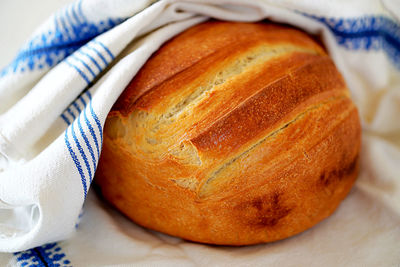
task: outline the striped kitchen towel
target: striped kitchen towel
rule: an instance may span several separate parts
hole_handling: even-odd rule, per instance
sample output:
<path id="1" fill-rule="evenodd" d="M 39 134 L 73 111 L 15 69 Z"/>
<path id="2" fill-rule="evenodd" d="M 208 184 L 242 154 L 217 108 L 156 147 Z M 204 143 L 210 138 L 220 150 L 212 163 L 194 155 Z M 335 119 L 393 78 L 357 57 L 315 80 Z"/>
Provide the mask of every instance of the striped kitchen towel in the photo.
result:
<path id="1" fill-rule="evenodd" d="M 361 175 L 356 187 L 400 214 L 400 122 L 400 44 L 399 7 L 396 1 L 334 1 L 327 3 L 312 0 L 298 1 L 259 0 L 255 1 L 233 0 L 210 1 L 206 0 L 175 1 L 127 0 L 80 0 L 70 4 L 53 15 L 37 30 L 11 63 L 0 74 L 0 252 L 20 252 L 12 256 L 29 265 L 29 259 L 43 259 L 46 250 L 57 249 L 58 245 L 50 242 L 68 239 L 72 247 L 79 248 L 82 240 L 74 236 L 79 215 L 86 200 L 101 152 L 103 127 L 107 113 L 125 87 L 151 54 L 168 39 L 191 26 L 211 18 L 238 21 L 256 21 L 267 19 L 296 26 L 320 37 L 348 84 L 362 120 L 364 137 Z M 123 58 L 120 54 L 129 45 L 129 52 Z M 92 238 L 98 242 L 102 241 L 100 235 Z M 107 228 L 107 223 L 101 222 L 101 227 Z M 67 266 L 71 261 L 63 259 Z M 95 200 L 91 205 L 100 205 Z"/>

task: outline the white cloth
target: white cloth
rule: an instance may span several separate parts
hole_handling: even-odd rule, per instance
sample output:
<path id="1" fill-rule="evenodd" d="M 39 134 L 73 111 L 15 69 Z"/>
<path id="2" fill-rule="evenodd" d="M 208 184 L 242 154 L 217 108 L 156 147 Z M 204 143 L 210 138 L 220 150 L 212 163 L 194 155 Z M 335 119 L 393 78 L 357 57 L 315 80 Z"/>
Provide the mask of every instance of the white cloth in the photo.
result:
<path id="1" fill-rule="evenodd" d="M 339 265 L 390 266 L 400 262 L 399 244 L 400 234 L 400 77 L 400 45 L 399 6 L 395 1 L 361 0 L 324 2 L 320 1 L 228 0 L 217 1 L 205 0 L 177 1 L 169 0 L 153 1 L 105 0 L 86 0 L 73 3 L 56 13 L 34 33 L 32 38 L 9 66 L 0 75 L 0 251 L 13 252 L 31 249 L 17 254 L 0 254 L 0 264 L 55 264 L 79 266 L 122 265 L 136 264 L 141 265 L 235 265 L 262 266 L 269 265 L 302 266 Z M 92 191 L 87 195 L 101 150 L 102 126 L 110 108 L 134 75 L 152 53 L 165 41 L 182 31 L 211 17 L 223 20 L 254 21 L 265 19 L 291 24 L 321 37 L 329 52 L 347 82 L 362 119 L 363 131 L 361 173 L 354 189 L 335 214 L 312 229 L 290 239 L 270 244 L 238 248 L 215 247 L 186 242 L 138 227 L 98 200 Z M 121 59 L 115 59 L 127 45 L 132 42 L 131 53 Z M 67 239 L 58 243 L 42 245 L 42 244 Z M 83 219 L 77 227 L 78 217 Z"/>

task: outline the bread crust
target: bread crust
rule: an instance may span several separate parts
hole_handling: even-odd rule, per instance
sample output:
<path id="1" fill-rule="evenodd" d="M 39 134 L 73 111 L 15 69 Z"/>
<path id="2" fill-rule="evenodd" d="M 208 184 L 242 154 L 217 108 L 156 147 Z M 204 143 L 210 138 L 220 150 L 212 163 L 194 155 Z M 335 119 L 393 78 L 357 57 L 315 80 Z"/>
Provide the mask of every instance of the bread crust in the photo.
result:
<path id="1" fill-rule="evenodd" d="M 135 222 L 148 228 L 197 242 L 226 245 L 244 245 L 279 240 L 306 230 L 331 214 L 348 193 L 357 176 L 361 134 L 358 114 L 342 77 L 322 47 L 303 32 L 289 27 L 268 23 L 239 23 L 210 21 L 191 28 L 168 42 L 148 60 L 115 104 L 106 121 L 103 148 L 95 180 L 105 198 Z"/>

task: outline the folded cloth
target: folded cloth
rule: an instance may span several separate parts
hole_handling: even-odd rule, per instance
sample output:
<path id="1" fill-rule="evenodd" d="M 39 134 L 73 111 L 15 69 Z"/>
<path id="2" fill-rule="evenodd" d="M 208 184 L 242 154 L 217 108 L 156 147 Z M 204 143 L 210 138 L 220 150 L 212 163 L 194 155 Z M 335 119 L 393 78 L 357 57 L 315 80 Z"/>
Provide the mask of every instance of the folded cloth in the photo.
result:
<path id="1" fill-rule="evenodd" d="M 261 265 L 289 262 L 284 253 L 286 248 L 293 253 L 296 265 L 310 264 L 311 256 L 315 259 L 325 249 L 337 263 L 357 262 L 383 264 L 400 262 L 400 256 L 398 252 L 400 203 L 400 85 L 400 45 L 399 6 L 395 0 L 341 1 L 322 2 L 313 0 L 297 1 L 192 0 L 182 1 L 79 0 L 58 11 L 36 31 L 31 39 L 20 51 L 14 61 L 0 73 L 0 252 L 15 252 L 30 249 L 16 254 L 1 254 L 0 264 L 55 264 L 80 266 L 108 264 L 156 264 L 162 262 L 172 264 L 233 264 L 229 259 L 233 250 L 240 264 Z M 145 230 L 128 222 L 88 193 L 101 151 L 103 125 L 110 108 L 135 74 L 154 51 L 167 40 L 186 29 L 210 18 L 234 21 L 257 21 L 265 19 L 290 24 L 320 37 L 347 82 L 360 113 L 363 127 L 363 143 L 361 173 L 355 189 L 336 214 L 312 230 L 283 242 L 240 249 L 211 247 L 189 243 Z M 357 253 L 335 245 L 335 241 L 350 247 L 359 246 Z M 372 248 L 381 254 L 371 257 Z M 303 257 L 298 253 L 311 253 L 309 258 Z M 327 264 L 321 258 L 312 263 Z M 324 243 L 319 245 L 317 231 Z M 211 256 L 203 259 L 204 252 Z M 80 216 L 83 221 L 77 227 Z"/>

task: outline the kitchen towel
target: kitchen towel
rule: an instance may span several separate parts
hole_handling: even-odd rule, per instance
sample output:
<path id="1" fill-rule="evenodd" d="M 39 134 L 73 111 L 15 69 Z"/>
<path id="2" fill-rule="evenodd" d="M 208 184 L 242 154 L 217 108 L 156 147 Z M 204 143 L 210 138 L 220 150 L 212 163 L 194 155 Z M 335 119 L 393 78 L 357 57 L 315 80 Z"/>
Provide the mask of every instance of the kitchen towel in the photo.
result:
<path id="1" fill-rule="evenodd" d="M 0 73 L 0 252 L 19 252 L 15 254 L 1 254 L 0 263 L 10 264 L 41 263 L 80 266 L 140 263 L 201 264 L 231 265 L 235 261 L 244 264 L 258 264 L 303 263 L 326 264 L 323 255 L 339 263 L 361 262 L 394 264 L 400 262 L 400 248 L 395 241 L 400 238 L 400 119 L 400 46 L 399 6 L 396 1 L 301 1 L 245 1 L 241 0 L 221 1 L 194 0 L 190 1 L 130 1 L 126 0 L 106 1 L 82 0 L 70 4 L 53 15 L 35 32 L 10 65 Z M 236 21 L 257 21 L 265 19 L 290 24 L 320 37 L 347 82 L 362 119 L 363 133 L 361 172 L 354 190 L 333 216 L 305 233 L 281 242 L 244 248 L 229 248 L 198 245 L 145 230 L 127 221 L 98 200 L 90 188 L 101 151 L 103 125 L 108 112 L 122 91 L 151 54 L 164 42 L 182 31 L 209 18 Z M 284 255 L 286 249 L 292 253 L 290 262 Z"/>

